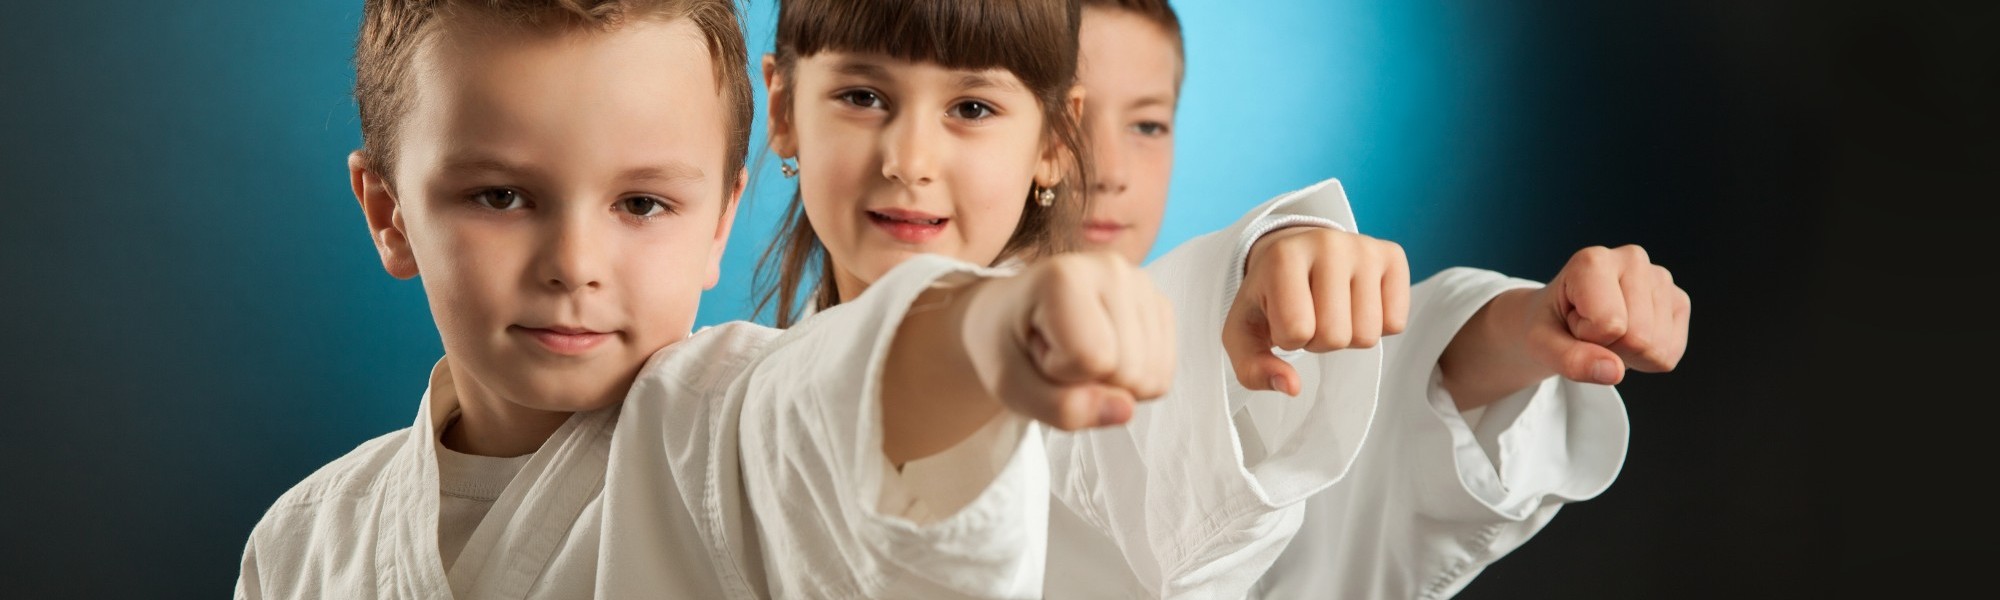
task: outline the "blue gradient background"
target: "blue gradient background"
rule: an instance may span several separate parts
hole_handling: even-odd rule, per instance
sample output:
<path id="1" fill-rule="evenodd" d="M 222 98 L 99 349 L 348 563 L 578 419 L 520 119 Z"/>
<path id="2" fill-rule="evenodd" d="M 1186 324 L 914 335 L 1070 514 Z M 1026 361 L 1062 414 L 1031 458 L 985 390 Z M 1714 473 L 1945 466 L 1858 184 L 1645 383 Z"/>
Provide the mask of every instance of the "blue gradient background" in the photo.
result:
<path id="1" fill-rule="evenodd" d="M 1677 374 L 1633 377 L 1623 388 L 1634 420 L 1632 451 L 1619 483 L 1599 499 L 1567 508 L 1548 530 L 1479 578 L 1463 597 L 1689 597 L 1786 595 L 1836 586 L 1909 552 L 1855 540 L 1901 535 L 1833 480 L 1884 460 L 1820 424 L 1830 398 L 1921 390 L 1820 376 L 1834 350 L 1766 352 L 1772 344 L 1834 348 L 1832 331 L 1855 332 L 1851 312 L 1901 299 L 1848 287 L 1837 270 L 1883 258 L 1839 241 L 1853 231 L 1925 237 L 1925 257 L 1958 255 L 1951 219 L 1870 209 L 1882 197 L 1993 198 L 1969 182 L 1994 164 L 1992 102 L 1973 97 L 2000 67 L 1991 48 L 1944 49 L 1996 29 L 1992 5 L 1902 13 L 1861 3 L 1303 0 L 1274 2 L 1179 1 L 1190 58 L 1172 197 L 1160 248 L 1224 225 L 1264 198 L 1332 176 L 1345 181 L 1364 231 L 1404 243 L 1418 277 L 1450 265 L 1475 265 L 1544 280 L 1577 248 L 1592 244 L 1644 243 L 1697 299 L 1696 340 Z M 0 233 L 8 343 L 0 346 L 1 513 L 7 516 L 0 597 L 213 597 L 227 594 L 248 529 L 282 490 L 362 441 L 408 424 L 440 347 L 418 285 L 383 274 L 347 185 L 343 157 L 360 142 L 349 88 L 359 1 L 123 1 L 14 4 L 0 23 Z M 747 317 L 751 266 L 791 191 L 762 151 L 719 287 L 704 300 L 702 324 Z M 753 53 L 769 48 L 774 8 L 760 0 L 746 14 Z M 1941 278 L 1952 272 L 1927 258 L 1882 268 Z M 1794 311 L 1771 299 L 1803 295 L 1824 299 Z"/>

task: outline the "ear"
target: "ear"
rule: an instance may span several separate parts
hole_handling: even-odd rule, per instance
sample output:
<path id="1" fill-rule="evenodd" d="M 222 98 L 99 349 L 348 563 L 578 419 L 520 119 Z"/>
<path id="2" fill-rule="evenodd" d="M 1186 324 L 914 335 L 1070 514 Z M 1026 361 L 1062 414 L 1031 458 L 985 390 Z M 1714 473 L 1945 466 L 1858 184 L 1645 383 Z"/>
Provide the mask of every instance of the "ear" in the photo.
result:
<path id="1" fill-rule="evenodd" d="M 725 200 L 711 246 L 703 290 L 712 290 L 719 283 L 720 266 L 733 225 L 734 218 L 747 182 L 748 173 L 747 169 L 739 169 L 735 182 Z"/>
<path id="2" fill-rule="evenodd" d="M 791 82 L 788 81 L 778 72 L 775 55 L 767 53 L 762 58 L 762 68 L 767 96 L 767 121 L 768 143 L 771 150 L 782 158 L 794 158 L 797 154 L 797 145 L 791 117 L 792 106 L 789 100 Z"/>
<path id="3" fill-rule="evenodd" d="M 372 171 L 361 151 L 350 152 L 348 160 L 352 190 L 363 211 L 373 243 L 377 249 L 385 269 L 394 278 L 407 279 L 418 275 L 418 270 L 408 238 L 398 202 L 389 186 L 379 173 Z"/>
<path id="4" fill-rule="evenodd" d="M 1068 148 L 1058 136 L 1049 135 L 1037 166 L 1034 178 L 1036 184 L 1044 188 L 1053 187 L 1062 183 L 1066 171 L 1065 166 L 1071 161 L 1072 149 Z M 1086 91 L 1081 85 L 1074 85 L 1064 99 L 1065 113 L 1072 123 L 1080 122 Z"/>

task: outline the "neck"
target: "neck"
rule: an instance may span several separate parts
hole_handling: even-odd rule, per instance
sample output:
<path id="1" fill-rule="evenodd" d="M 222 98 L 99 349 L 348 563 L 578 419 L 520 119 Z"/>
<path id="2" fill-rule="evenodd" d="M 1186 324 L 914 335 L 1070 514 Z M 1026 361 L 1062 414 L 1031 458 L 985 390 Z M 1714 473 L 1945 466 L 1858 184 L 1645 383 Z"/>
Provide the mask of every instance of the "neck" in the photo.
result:
<path id="1" fill-rule="evenodd" d="M 850 272 L 836 265 L 832 271 L 837 298 L 840 303 L 846 303 L 855 299 L 869 287 L 868 283 L 855 276 Z"/>
<path id="2" fill-rule="evenodd" d="M 541 410 L 526 407 L 501 397 L 461 370 L 454 364 L 449 364 L 459 407 L 459 418 L 448 425 L 442 435 L 442 444 L 453 451 L 478 456 L 513 457 L 534 453 L 573 413 Z"/>

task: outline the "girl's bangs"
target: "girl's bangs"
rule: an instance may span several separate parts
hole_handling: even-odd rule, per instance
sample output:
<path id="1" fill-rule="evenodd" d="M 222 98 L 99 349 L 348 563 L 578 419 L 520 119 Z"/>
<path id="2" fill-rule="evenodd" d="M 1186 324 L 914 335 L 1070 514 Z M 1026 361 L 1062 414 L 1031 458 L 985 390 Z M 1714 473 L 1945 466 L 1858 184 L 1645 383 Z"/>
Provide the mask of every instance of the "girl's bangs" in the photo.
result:
<path id="1" fill-rule="evenodd" d="M 979 70 L 998 68 L 1012 72 L 1031 88 L 1041 89 L 1068 84 L 1073 74 L 1079 3 L 1063 0 L 787 0 L 781 4 L 777 35 L 781 50 L 802 58 L 826 51 L 881 54 L 904 60 L 930 62 L 952 69 Z"/>

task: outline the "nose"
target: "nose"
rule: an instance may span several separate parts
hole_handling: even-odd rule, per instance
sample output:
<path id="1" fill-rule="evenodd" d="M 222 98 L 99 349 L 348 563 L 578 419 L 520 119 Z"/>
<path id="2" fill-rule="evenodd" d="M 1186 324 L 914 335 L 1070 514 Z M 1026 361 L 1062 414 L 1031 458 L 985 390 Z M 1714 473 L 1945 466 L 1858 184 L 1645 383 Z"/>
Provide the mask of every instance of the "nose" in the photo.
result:
<path id="1" fill-rule="evenodd" d="M 884 133 L 883 174 L 886 178 L 911 187 L 927 185 L 935 180 L 941 145 L 937 143 L 938 136 L 943 135 L 939 124 L 920 118 L 906 117 L 892 121 Z"/>
<path id="2" fill-rule="evenodd" d="M 604 237 L 592 227 L 594 220 L 589 215 L 569 214 L 576 211 L 565 211 L 550 223 L 543 251 L 540 255 L 538 278 L 543 286 L 562 293 L 573 293 L 601 288 L 608 267 L 601 243 Z"/>
<path id="3" fill-rule="evenodd" d="M 1093 193 L 1104 194 L 1119 194 L 1126 190 L 1129 176 L 1129 172 L 1125 154 L 1120 144 L 1117 128 L 1110 123 L 1097 123 L 1090 127 L 1090 149 L 1093 166 L 1091 186 Z"/>

